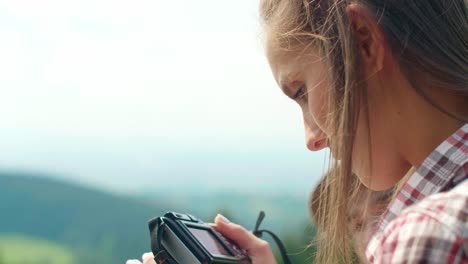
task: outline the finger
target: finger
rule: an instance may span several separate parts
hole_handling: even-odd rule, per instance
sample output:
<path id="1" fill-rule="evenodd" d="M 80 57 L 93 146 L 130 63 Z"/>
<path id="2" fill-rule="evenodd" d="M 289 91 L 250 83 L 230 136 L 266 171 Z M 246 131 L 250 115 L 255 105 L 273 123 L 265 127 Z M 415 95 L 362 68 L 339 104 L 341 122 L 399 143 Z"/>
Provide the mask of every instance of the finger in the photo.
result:
<path id="1" fill-rule="evenodd" d="M 128 260 L 127 259 L 126 264 L 142 264 L 139 260 L 133 259 L 132 260 Z"/>
<path id="2" fill-rule="evenodd" d="M 147 253 L 143 254 L 142 258 L 143 260 L 143 264 L 156 264 L 154 260 L 154 256 L 152 252 Z"/>
<path id="3" fill-rule="evenodd" d="M 271 250 L 268 243 L 263 240 L 258 238 L 241 226 L 230 222 L 226 218 L 219 214 L 215 219 L 216 226 L 219 231 L 228 238 L 232 240 L 236 243 L 242 248 L 248 251 L 249 255 L 263 255 L 267 253 Z"/>

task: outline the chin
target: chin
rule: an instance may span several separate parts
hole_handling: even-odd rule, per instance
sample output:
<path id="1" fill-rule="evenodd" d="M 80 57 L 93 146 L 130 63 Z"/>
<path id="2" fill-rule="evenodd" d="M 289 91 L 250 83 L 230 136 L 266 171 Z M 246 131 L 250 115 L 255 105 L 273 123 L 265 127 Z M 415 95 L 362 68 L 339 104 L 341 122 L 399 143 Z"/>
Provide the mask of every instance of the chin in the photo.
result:
<path id="1" fill-rule="evenodd" d="M 367 188 L 371 190 L 376 191 L 373 187 L 375 187 L 372 183 L 372 179 L 370 177 L 366 177 L 358 176 L 359 179 L 362 184 Z M 363 174 L 359 174 L 355 173 L 357 175 L 361 175 Z"/>
<path id="2" fill-rule="evenodd" d="M 395 185 L 397 183 L 393 184 L 379 184 L 374 182 L 370 182 L 368 183 L 363 183 L 366 187 L 373 191 L 384 191 L 389 189 Z"/>
<path id="3" fill-rule="evenodd" d="M 366 180 L 368 181 L 361 180 L 362 183 L 368 188 L 373 191 L 385 191 L 395 186 L 399 181 L 399 180 L 404 177 L 395 177 L 395 174 L 385 174 L 381 173 L 383 174 L 374 174 L 376 175 L 380 175 Z"/>
<path id="4" fill-rule="evenodd" d="M 373 191 L 384 191 L 389 189 L 393 187 L 401 181 L 411 168 L 411 165 L 402 163 L 398 163 L 394 162 L 392 163 L 390 159 L 382 159 L 373 164 L 375 165 L 372 169 L 363 169 L 368 167 L 366 166 L 362 166 L 358 167 L 361 168 L 360 173 L 356 172 L 362 184 L 368 188 Z"/>
<path id="5" fill-rule="evenodd" d="M 369 176 L 372 174 L 368 173 L 358 172 L 354 172 L 358 177 L 361 183 L 367 188 L 373 191 L 381 191 L 389 189 L 392 185 L 391 183 L 386 181 L 380 177 L 373 177 Z M 378 174 L 373 174 L 376 175 Z"/>

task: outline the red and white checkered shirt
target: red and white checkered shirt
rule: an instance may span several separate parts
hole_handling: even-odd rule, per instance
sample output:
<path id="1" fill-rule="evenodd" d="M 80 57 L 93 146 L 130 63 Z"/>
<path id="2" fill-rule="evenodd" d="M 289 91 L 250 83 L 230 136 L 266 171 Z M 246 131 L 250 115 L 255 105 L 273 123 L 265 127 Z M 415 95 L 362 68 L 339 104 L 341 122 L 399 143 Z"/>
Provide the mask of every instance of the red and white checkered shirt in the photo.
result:
<path id="1" fill-rule="evenodd" d="M 384 214 L 377 230 L 368 245 L 366 255 L 371 263 L 468 263 L 468 124 L 466 124 L 436 148 L 404 185 L 395 199 Z"/>

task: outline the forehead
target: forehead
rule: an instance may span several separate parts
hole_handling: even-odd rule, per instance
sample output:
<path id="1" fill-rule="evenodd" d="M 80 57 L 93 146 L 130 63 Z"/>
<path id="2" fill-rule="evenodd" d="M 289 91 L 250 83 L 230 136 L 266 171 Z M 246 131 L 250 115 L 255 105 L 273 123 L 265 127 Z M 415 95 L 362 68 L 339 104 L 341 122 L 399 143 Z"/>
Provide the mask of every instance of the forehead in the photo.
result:
<path id="1" fill-rule="evenodd" d="M 271 43 L 267 43 L 266 50 L 266 55 L 276 82 L 279 84 L 296 77 L 302 75 L 312 66 L 317 65 L 317 63 L 321 63 L 321 58 L 315 50 L 311 48 L 306 50 L 288 50 L 277 46 Z"/>

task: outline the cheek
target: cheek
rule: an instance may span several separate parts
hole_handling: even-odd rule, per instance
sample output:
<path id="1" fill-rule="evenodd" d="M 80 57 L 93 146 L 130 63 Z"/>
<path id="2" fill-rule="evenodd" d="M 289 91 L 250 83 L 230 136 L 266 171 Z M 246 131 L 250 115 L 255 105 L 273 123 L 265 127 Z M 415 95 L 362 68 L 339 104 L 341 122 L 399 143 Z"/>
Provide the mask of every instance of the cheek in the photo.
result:
<path id="1" fill-rule="evenodd" d="M 330 135 L 330 129 L 327 128 L 326 121 L 328 107 L 327 106 L 327 92 L 330 86 L 330 83 L 327 76 L 326 67 L 321 57 L 312 57 L 307 59 L 308 63 L 303 66 L 304 73 L 303 75 L 304 79 L 304 83 L 307 88 L 307 105 L 310 113 L 312 117 L 317 125 L 325 134 Z"/>
<path id="2" fill-rule="evenodd" d="M 326 85 L 327 84 L 323 83 L 319 85 L 315 85 L 312 89 L 308 89 L 308 108 L 312 117 L 319 128 L 327 134 L 329 135 L 329 130 L 326 125 L 327 107 L 327 102 Z"/>

